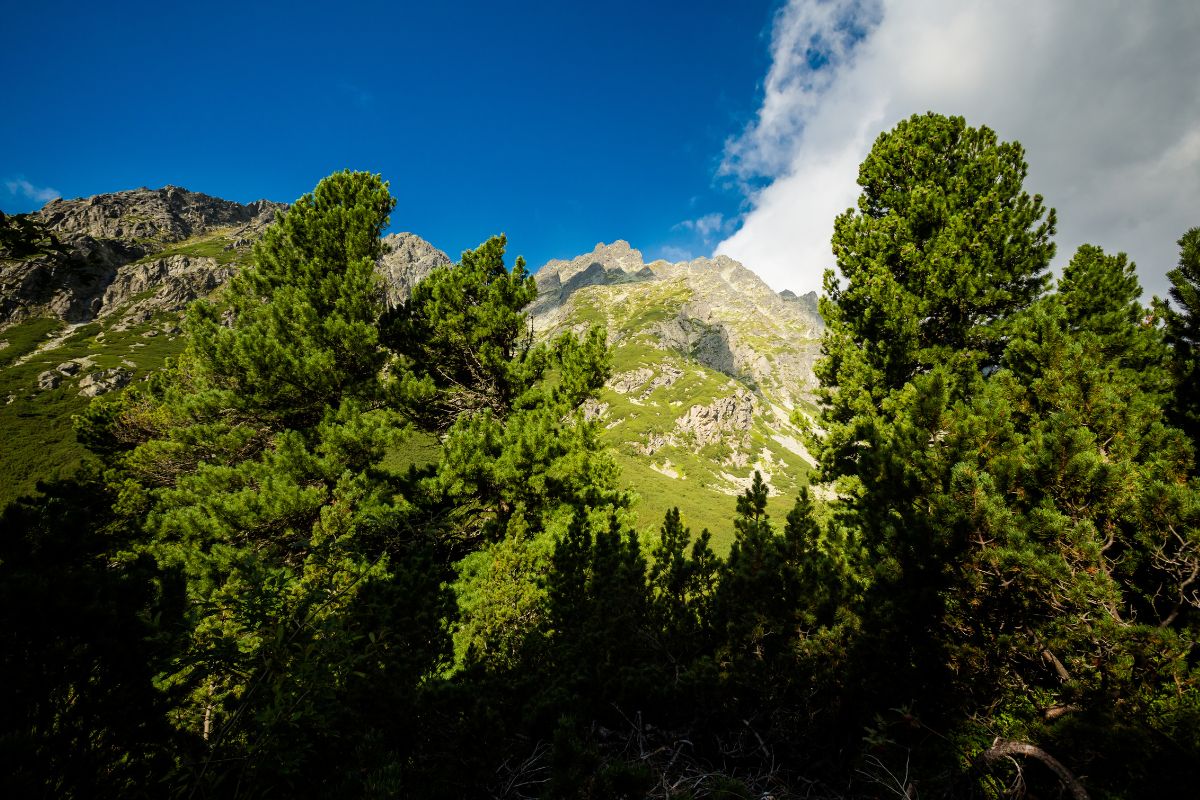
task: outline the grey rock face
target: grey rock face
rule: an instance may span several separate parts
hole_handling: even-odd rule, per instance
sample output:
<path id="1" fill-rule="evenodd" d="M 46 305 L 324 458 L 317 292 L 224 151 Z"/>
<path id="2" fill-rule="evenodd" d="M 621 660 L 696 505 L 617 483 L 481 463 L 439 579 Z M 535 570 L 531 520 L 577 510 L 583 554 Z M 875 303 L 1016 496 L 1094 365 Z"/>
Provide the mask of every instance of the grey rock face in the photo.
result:
<path id="1" fill-rule="evenodd" d="M 452 262 L 446 254 L 411 232 L 387 235 L 382 240 L 383 254 L 377 265 L 377 271 L 385 283 L 388 307 L 393 308 L 406 302 L 417 283 L 438 267 L 450 266 Z"/>
<path id="2" fill-rule="evenodd" d="M 613 376 L 608 383 L 611 388 L 621 394 L 629 394 L 644 385 L 654 375 L 653 371 L 647 368 L 640 368 L 632 371 Z"/>
<path id="3" fill-rule="evenodd" d="M 554 330 L 564 318 L 571 296 L 586 286 L 652 282 L 673 282 L 686 289 L 691 298 L 671 316 L 654 324 L 653 337 L 663 348 L 683 352 L 710 368 L 760 387 L 772 387 L 787 406 L 816 387 L 812 367 L 819 355 L 819 338 L 825 326 L 816 310 L 816 292 L 800 297 L 788 292 L 777 294 L 745 266 L 723 255 L 674 264 L 659 260 L 645 266 L 640 252 L 621 240 L 610 245 L 599 244 L 592 252 L 568 261 L 550 261 L 536 273 L 540 296 L 529 309 L 537 330 Z M 619 320 L 615 320 L 609 335 L 621 336 Z M 612 309 L 615 318 L 620 309 Z"/>
<path id="4" fill-rule="evenodd" d="M 683 371 L 671 365 L 664 365 L 647 386 L 642 395 L 643 398 L 647 397 L 657 389 L 671 386 L 683 375 Z"/>
<path id="5" fill-rule="evenodd" d="M 802 309 L 804 314 L 814 317 L 820 318 L 818 299 L 818 294 L 815 290 L 799 296 L 790 290 L 784 290 L 780 293 L 780 297 L 786 302 L 797 304 Z"/>
<path id="6" fill-rule="evenodd" d="M 110 310 L 115 299 L 129 296 L 120 285 L 110 292 L 110 286 L 119 279 L 121 269 L 188 237 L 230 227 L 233 247 L 248 247 L 285 206 L 263 200 L 245 205 L 170 186 L 157 190 L 142 189 L 73 200 L 55 200 L 34 214 L 59 240 L 67 252 L 24 260 L 0 261 L 0 324 L 48 314 L 70 322 L 86 322 Z M 178 286 L 163 296 L 179 295 Z M 216 275 L 218 283 L 227 277 Z"/>
<path id="7" fill-rule="evenodd" d="M 91 398 L 123 387 L 129 383 L 133 373 L 127 369 L 118 367 L 91 373 L 83 377 L 79 383 L 79 395 Z"/>
<path id="8" fill-rule="evenodd" d="M 57 370 L 48 370 L 39 374 L 37 381 L 37 385 L 40 390 L 50 390 L 56 388 L 61 384 L 62 376 Z"/>
<path id="9" fill-rule="evenodd" d="M 100 241 L 85 235 L 71 241 L 69 254 L 65 256 L 51 255 L 23 261 L 0 261 L 0 324 L 46 314 L 71 322 L 80 322 L 92 319 L 100 312 L 102 294 L 119 266 L 141 257 L 145 253 L 142 248 L 120 242 Z"/>
<path id="10" fill-rule="evenodd" d="M 643 400 L 649 397 L 656 389 L 671 386 L 683 375 L 683 371 L 671 365 L 667 364 L 661 366 L 657 372 L 645 367 L 640 368 L 613 376 L 609 381 L 607 385 L 615 391 L 622 394 L 631 394 L 639 390 L 638 397 Z"/>
<path id="11" fill-rule="evenodd" d="M 672 434 L 652 431 L 646 434 L 644 441 L 640 442 L 635 442 L 633 445 L 634 450 L 642 455 L 647 456 L 653 455 L 664 447 L 677 445 L 677 438 Z"/>
<path id="12" fill-rule="evenodd" d="M 605 418 L 610 407 L 608 403 L 589 398 L 584 403 L 581 408 L 584 420 L 589 421 L 601 420 Z"/>
<path id="13" fill-rule="evenodd" d="M 707 405 L 693 405 L 686 414 L 677 420 L 676 425 L 681 432 L 693 434 L 698 448 L 719 440 L 726 434 L 731 433 L 748 432 L 752 426 L 755 408 L 757 404 L 755 397 L 744 390 L 739 389 L 734 395 L 718 399 Z"/>
<path id="14" fill-rule="evenodd" d="M 653 278 L 653 274 L 645 266 L 641 252 L 633 248 L 623 239 L 610 244 L 598 243 L 593 251 L 570 260 L 550 260 L 535 273 L 539 294 L 529 310 L 533 316 L 551 311 L 578 289 L 591 285 L 639 281 Z"/>
<path id="15" fill-rule="evenodd" d="M 168 185 L 160 189 L 152 190 L 144 188 L 71 200 L 55 199 L 34 215 L 61 238 L 71 240 L 80 236 L 88 236 L 100 240 L 169 243 L 181 241 L 191 236 L 228 226 L 246 225 L 263 216 L 273 217 L 275 211 L 284 208 L 283 204 L 260 200 L 245 205 Z"/>
<path id="16" fill-rule="evenodd" d="M 158 312 L 180 311 L 190 302 L 210 293 L 223 284 L 234 274 L 236 268 L 226 265 L 222 266 L 213 258 L 173 255 L 147 262 L 141 262 L 119 268 L 102 296 L 99 316 L 105 316 L 118 308 L 122 310 L 122 324 L 126 325 L 144 322 Z"/>
<path id="17" fill-rule="evenodd" d="M 40 315 L 52 315 L 69 322 L 85 322 L 121 311 L 121 325 L 140 324 L 157 313 L 179 311 L 192 300 L 207 295 L 228 281 L 238 268 L 211 258 L 178 254 L 153 258 L 154 253 L 190 237 L 220 231 L 230 249 L 245 251 L 258 241 L 287 205 L 265 201 L 241 204 L 171 186 L 156 190 L 141 189 L 80 199 L 53 201 L 34 215 L 58 237 L 68 252 L 18 261 L 0 261 L 0 325 Z M 383 254 L 376 267 L 385 285 L 387 303 L 393 307 L 406 301 L 415 285 L 435 268 L 452 264 L 446 254 L 413 234 L 403 233 L 383 237 Z"/>

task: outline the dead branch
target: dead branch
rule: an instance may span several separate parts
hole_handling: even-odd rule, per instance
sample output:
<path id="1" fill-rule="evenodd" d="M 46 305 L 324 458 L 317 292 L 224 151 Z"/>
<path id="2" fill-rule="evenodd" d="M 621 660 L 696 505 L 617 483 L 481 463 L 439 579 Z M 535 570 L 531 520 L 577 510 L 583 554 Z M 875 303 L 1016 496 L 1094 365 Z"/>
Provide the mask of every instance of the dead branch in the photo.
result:
<path id="1" fill-rule="evenodd" d="M 977 774 L 985 772 L 993 765 L 1004 760 L 1015 760 L 1015 756 L 1037 759 L 1053 772 L 1067 789 L 1074 800 L 1089 800 L 1089 795 L 1077 778 L 1060 762 L 1048 753 L 1037 746 L 1024 742 L 996 739 L 992 746 L 976 757 L 972 765 L 972 772 Z"/>

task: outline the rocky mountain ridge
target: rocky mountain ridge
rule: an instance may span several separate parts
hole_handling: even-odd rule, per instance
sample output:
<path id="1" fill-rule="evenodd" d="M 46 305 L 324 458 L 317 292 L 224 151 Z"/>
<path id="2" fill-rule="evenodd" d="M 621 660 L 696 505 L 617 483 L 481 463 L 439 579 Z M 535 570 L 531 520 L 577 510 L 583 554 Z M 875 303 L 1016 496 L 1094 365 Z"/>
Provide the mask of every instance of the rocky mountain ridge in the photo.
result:
<path id="1" fill-rule="evenodd" d="M 156 314 L 179 312 L 191 301 L 212 292 L 231 278 L 285 204 L 263 200 L 242 204 L 171 186 L 156 190 L 140 189 L 71 200 L 55 200 L 30 216 L 55 238 L 61 249 L 22 259 L 0 258 L 0 326 L 39 316 L 51 316 L 76 325 L 118 313 L 124 326 L 147 321 Z M 378 264 L 389 304 L 402 303 L 419 280 L 436 267 L 451 264 L 446 254 L 411 233 L 398 233 L 382 238 L 384 253 Z"/>
<path id="2" fill-rule="evenodd" d="M 793 492 L 809 467 L 794 418 L 811 407 L 812 371 L 822 327 L 814 296 L 775 293 L 744 265 L 722 256 L 677 263 L 648 262 L 625 241 L 616 241 L 569 260 L 550 261 L 534 274 L 540 294 L 528 309 L 535 335 L 542 338 L 603 323 L 613 350 L 614 374 L 600 397 L 585 410 L 601 423 L 630 483 L 643 495 L 644 520 L 660 519 L 666 503 L 684 500 L 699 514 L 707 506 L 724 519 L 729 495 L 741 491 L 758 468 L 779 497 Z M 262 201 L 242 205 L 171 186 L 52 202 L 34 216 L 61 247 L 25 258 L 0 258 L 0 417 L 38 413 L 53 417 L 58 427 L 88 399 L 146 376 L 182 347 L 178 317 L 188 302 L 216 291 L 252 258 L 251 248 L 285 205 Z M 434 269 L 452 264 L 446 254 L 414 234 L 401 233 L 384 236 L 378 268 L 389 305 L 403 303 L 417 282 Z M 53 463 L 56 443 L 37 456 Z M 5 353 L 10 338 L 18 344 Z"/>
<path id="3" fill-rule="evenodd" d="M 41 316 L 52 316 L 76 324 L 109 315 L 119 308 L 134 314 L 133 321 L 145 321 L 154 311 L 173 312 L 222 284 L 234 273 L 230 265 L 242 260 L 284 204 L 260 200 L 249 204 L 241 204 L 171 186 L 156 190 L 140 189 L 71 200 L 54 200 L 30 217 L 55 238 L 59 249 L 20 259 L 0 257 L 0 325 Z M 123 308 L 136 301 L 137 309 Z"/>
<path id="4" fill-rule="evenodd" d="M 118 240 L 135 246 L 173 243 L 220 228 L 234 228 L 245 239 L 256 240 L 273 219 L 276 211 L 286 208 L 286 204 L 262 200 L 242 204 L 169 185 L 156 190 L 144 188 L 75 199 L 54 199 L 33 215 L 49 229 L 70 241 L 85 237 L 101 240 Z"/>
<path id="5" fill-rule="evenodd" d="M 535 274 L 540 296 L 529 308 L 537 332 L 582 327 L 594 320 L 578 320 L 571 298 L 587 296 L 587 287 L 607 287 L 606 300 L 615 308 L 636 301 L 637 294 L 649 288 L 676 287 L 676 303 L 665 303 L 660 310 L 671 311 L 632 329 L 623 324 L 610 325 L 610 339 L 617 345 L 630 336 L 654 338 L 662 347 L 684 353 L 700 363 L 733 378 L 745 380 L 771 394 L 788 409 L 809 395 L 816 384 L 811 368 L 820 350 L 813 346 L 825 326 L 816 310 L 816 293 L 798 297 L 793 292 L 776 293 L 748 268 L 724 255 L 671 264 L 663 259 L 646 264 L 640 252 L 621 239 L 611 244 L 598 244 L 592 252 L 568 261 L 550 261 Z"/>

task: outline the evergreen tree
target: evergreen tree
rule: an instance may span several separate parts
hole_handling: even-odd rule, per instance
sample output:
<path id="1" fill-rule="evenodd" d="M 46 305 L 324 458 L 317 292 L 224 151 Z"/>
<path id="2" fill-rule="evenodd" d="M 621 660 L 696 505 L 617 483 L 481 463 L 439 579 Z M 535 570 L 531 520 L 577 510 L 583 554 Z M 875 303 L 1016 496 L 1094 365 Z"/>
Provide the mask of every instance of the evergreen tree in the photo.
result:
<path id="1" fill-rule="evenodd" d="M 712 624 L 711 609 L 718 571 L 718 563 L 710 545 L 711 536 L 706 529 L 693 542 L 689 529 L 684 526 L 678 508 L 671 508 L 665 515 L 658 541 L 652 549 L 648 578 L 652 600 L 654 630 L 676 677 L 700 654 L 710 637 L 707 628 Z"/>
<path id="2" fill-rule="evenodd" d="M 1166 334 L 1173 351 L 1176 393 L 1173 414 L 1176 424 L 1186 431 L 1193 442 L 1196 452 L 1200 454 L 1200 228 L 1192 228 L 1179 240 L 1180 254 L 1178 266 L 1166 274 L 1171 283 L 1170 298 L 1178 308 L 1165 307 Z"/>
<path id="3" fill-rule="evenodd" d="M 615 487 L 615 467 L 598 442 L 596 425 L 584 421 L 578 407 L 600 389 L 609 374 L 609 356 L 604 329 L 593 327 L 581 341 L 569 333 L 548 344 L 534 344 L 523 309 L 536 295 L 536 285 L 519 258 L 510 273 L 504 263 L 505 239 L 501 235 L 464 254 L 460 266 L 436 270 L 416 287 L 409 303 L 395 311 L 385 323 L 385 338 L 398 355 L 395 371 L 402 376 L 392 396 L 398 408 L 419 426 L 442 439 L 443 458 L 428 488 L 455 508 L 453 524 L 465 540 L 498 540 L 511 525 L 530 536 L 541 532 L 549 518 L 557 518 L 560 533 L 575 508 L 624 503 Z"/>
<path id="4" fill-rule="evenodd" d="M 71 480 L 39 485 L 39 495 L 12 501 L 0 516 L 0 620 L 6 640 L 0 651 L 0 685 L 4 700 L 0 720 L 0 764 L 5 765 L 1 783 L 9 797 L 117 798 L 158 796 L 157 781 L 171 768 L 171 747 L 177 743 L 166 718 L 170 698 L 156 690 L 152 679 L 165 664 L 180 610 L 180 588 L 173 576 L 160 572 L 148 557 L 118 564 L 110 551 L 127 544 L 135 530 L 111 512 L 112 501 L 101 478 L 86 467 Z"/>
<path id="5" fill-rule="evenodd" d="M 991 129 L 968 127 L 962 118 L 929 114 L 911 117 L 879 137 L 859 171 L 859 203 L 834 221 L 833 249 L 845 286 L 841 286 L 833 269 L 826 272 L 821 311 L 827 325 L 816 373 L 820 381 L 822 435 L 813 442 L 822 480 L 834 482 L 843 494 L 838 525 L 860 532 L 862 563 L 851 565 L 851 572 L 869 576 L 869 586 L 863 602 L 864 649 L 888 653 L 889 669 L 879 672 L 865 656 L 861 662 L 869 672 L 861 678 L 888 708 L 924 697 L 947 711 L 944 645 L 935 627 L 945 612 L 948 566 L 961 558 L 966 543 L 938 519 L 930 500 L 944 485 L 948 413 L 955 403 L 978 392 L 983 380 L 997 369 L 1015 316 L 1039 297 L 1047 284 L 1055 216 L 1022 187 L 1027 169 L 1020 144 L 999 142 Z"/>
<path id="6" fill-rule="evenodd" d="M 1192 753 L 1199 743 L 1189 731 L 1193 713 L 1175 689 L 1193 684 L 1198 677 L 1184 655 L 1195 643 L 1200 602 L 1191 586 L 1200 564 L 1200 493 L 1187 479 L 1191 456 L 1180 432 L 1166 425 L 1160 395 L 1146 387 L 1140 372 L 1120 367 L 1121 353 L 1107 353 L 1100 334 L 1075 330 L 1064 303 L 1046 301 L 1034 307 L 1016 327 L 1002 368 L 967 408 L 956 409 L 948 438 L 957 442 L 948 490 L 938 507 L 939 517 L 969 543 L 946 619 L 951 662 L 961 671 L 988 678 L 969 688 L 978 706 L 1004 703 L 1015 710 L 1032 701 L 1045 719 L 1071 718 L 1055 734 L 1084 771 L 1130 790 L 1139 781 L 1163 793 L 1187 771 L 1165 763 L 1144 772 L 1142 754 L 1159 750 L 1153 741 L 1165 736 Z M 1116 749 L 1099 761 L 1086 736 L 1101 732 Z M 1140 321 L 1128 323 L 1141 336 Z"/>
<path id="7" fill-rule="evenodd" d="M 644 701 L 650 689 L 650 641 L 646 629 L 649 595 L 646 578 L 646 565 L 634 530 L 624 529 L 615 514 L 610 515 L 607 527 L 594 533 L 585 515 L 579 513 L 556 545 L 552 570 L 547 577 L 552 658 L 544 680 L 559 689 L 560 706 L 588 719 L 590 715 L 610 716 L 614 703 L 619 710 Z"/>
<path id="8" fill-rule="evenodd" d="M 1166 391 L 1166 376 L 1163 370 L 1166 354 L 1160 331 L 1148 323 L 1149 311 L 1139 303 L 1141 288 L 1137 278 L 1135 265 L 1128 261 L 1124 253 L 1109 257 L 1100 247 L 1086 244 L 1080 246 L 1064 270 L 1057 288 L 1057 298 L 1065 305 L 1067 323 L 1073 332 L 1087 331 L 1095 337 L 1107 361 L 1114 361 L 1122 367 L 1140 371 L 1147 389 Z"/>
<path id="9" fill-rule="evenodd" d="M 802 613 L 799 594 L 798 565 L 788 557 L 801 554 L 796 546 L 803 535 L 798 526 L 792 539 L 786 540 L 774 531 L 767 513 L 768 487 L 756 469 L 751 486 L 737 499 L 737 515 L 734 520 L 735 537 L 725 567 L 720 576 L 715 603 L 721 638 L 718 654 L 724 670 L 736 681 L 759 682 L 779 666 L 778 661 L 788 653 L 798 634 Z"/>
<path id="10" fill-rule="evenodd" d="M 808 633 L 832 625 L 853 584 L 846 572 L 845 557 L 845 546 L 832 543 L 823 533 L 816 517 L 816 509 L 808 488 L 802 487 L 793 506 L 786 518 L 781 544 L 784 563 L 790 567 L 785 573 L 784 592 L 787 605 L 797 609 L 803 626 Z"/>
<path id="11" fill-rule="evenodd" d="M 853 475 L 869 481 L 874 470 L 867 464 L 887 397 L 917 376 L 944 365 L 950 374 L 968 377 L 981 370 L 994 369 L 1004 347 L 1006 321 L 1040 295 L 1048 280 L 1046 271 L 1053 254 L 1054 211 L 1045 211 L 1040 195 L 1030 197 L 1022 188 L 1027 169 L 1020 144 L 1000 142 L 988 127 L 970 128 L 962 118 L 918 114 L 879 136 L 858 174 L 862 191 L 857 206 L 835 219 L 832 247 L 845 287 L 828 269 L 820 309 L 826 324 L 822 360 L 815 366 L 824 408 L 819 422 L 826 432 L 818 446 L 823 480 Z"/>
<path id="12" fill-rule="evenodd" d="M 536 638 L 546 618 L 546 579 L 555 542 L 577 515 L 602 517 L 628 503 L 616 485 L 616 466 L 599 442 L 597 423 L 585 420 L 579 407 L 599 390 L 609 374 L 609 356 L 604 329 L 593 328 L 581 340 L 568 333 L 547 344 L 534 344 L 524 308 L 536 295 L 536 284 L 518 257 L 511 272 L 504 266 L 505 238 L 500 235 L 463 254 L 460 265 L 434 271 L 414 289 L 410 301 L 383 320 L 384 339 L 396 355 L 390 371 L 399 377 L 389 393 L 396 409 L 441 444 L 441 460 L 418 477 L 420 514 L 448 547 L 448 558 L 462 559 L 456 588 L 462 612 L 454 633 L 460 664 L 472 663 L 494 670 L 514 669 L 526 655 L 527 638 Z"/>
<path id="13" fill-rule="evenodd" d="M 110 455 L 124 513 L 145 514 L 146 541 L 134 548 L 186 578 L 189 635 L 161 682 L 186 696 L 171 718 L 196 744 L 193 781 L 210 785 L 236 772 L 247 785 L 318 786 L 346 766 L 328 757 L 347 742 L 335 732 L 345 721 L 345 701 L 360 674 L 374 673 L 389 646 L 394 659 L 385 671 L 411 691 L 423 675 L 438 668 L 447 655 L 441 629 L 446 595 L 435 572 L 430 586 L 411 570 L 422 562 L 423 539 L 403 531 L 404 507 L 391 480 L 377 468 L 387 448 L 397 440 L 399 421 L 386 407 L 378 327 L 383 295 L 374 271 L 381 233 L 394 202 L 377 176 L 345 172 L 330 176 L 286 211 L 254 248 L 254 264 L 231 280 L 222 305 L 194 303 L 187 316 L 188 349 L 167 378 L 111 404 L 100 404 L 80 422 L 83 437 Z M 425 585 L 418 604 L 403 597 L 413 585 Z"/>
<path id="14" fill-rule="evenodd" d="M 45 225 L 28 214 L 7 215 L 0 211 L 0 256 L 13 259 L 25 259 L 41 255 L 52 254 L 65 255 L 68 251 L 59 242 L 56 236 L 46 229 Z"/>

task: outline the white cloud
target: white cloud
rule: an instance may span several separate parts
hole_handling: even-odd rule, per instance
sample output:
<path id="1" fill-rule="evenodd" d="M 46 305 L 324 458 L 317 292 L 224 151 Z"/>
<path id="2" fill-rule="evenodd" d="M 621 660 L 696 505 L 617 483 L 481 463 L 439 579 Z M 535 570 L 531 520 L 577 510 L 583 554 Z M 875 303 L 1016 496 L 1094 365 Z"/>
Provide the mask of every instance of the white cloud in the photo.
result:
<path id="1" fill-rule="evenodd" d="M 698 233 L 707 243 L 716 234 L 724 232 L 729 225 L 720 212 L 713 212 L 694 219 L 685 220 L 673 226 L 674 230 L 682 229 Z"/>
<path id="2" fill-rule="evenodd" d="M 694 258 L 693 253 L 685 248 L 667 245 L 661 248 L 659 252 L 662 259 L 674 263 L 690 261 Z"/>
<path id="3" fill-rule="evenodd" d="M 55 189 L 48 187 L 36 187 L 23 177 L 4 181 L 9 193 L 15 196 L 23 196 L 28 199 L 43 203 L 59 198 L 61 194 Z"/>
<path id="4" fill-rule="evenodd" d="M 744 181 L 765 177 L 766 186 L 749 194 L 750 208 L 740 229 L 715 249 L 744 262 L 776 289 L 819 289 L 823 270 L 834 264 L 829 245 L 833 218 L 855 202 L 857 168 L 877 135 L 912 114 L 930 111 L 965 116 L 969 124 L 991 126 L 1003 140 L 1020 140 L 1031 168 L 1025 186 L 1058 210 L 1057 265 L 1065 263 L 1081 242 L 1127 252 L 1137 263 L 1146 293 L 1165 293 L 1165 273 L 1177 260 L 1176 240 L 1188 228 L 1200 224 L 1200 22 L 1200 5 L 1193 0 L 1159 0 L 1138 4 L 1109 0 L 1019 0 L 1004 3 L 979 0 L 883 0 L 882 6 L 860 0 L 791 0 L 776 17 L 763 103 L 753 124 L 727 145 L 722 172 Z"/>

